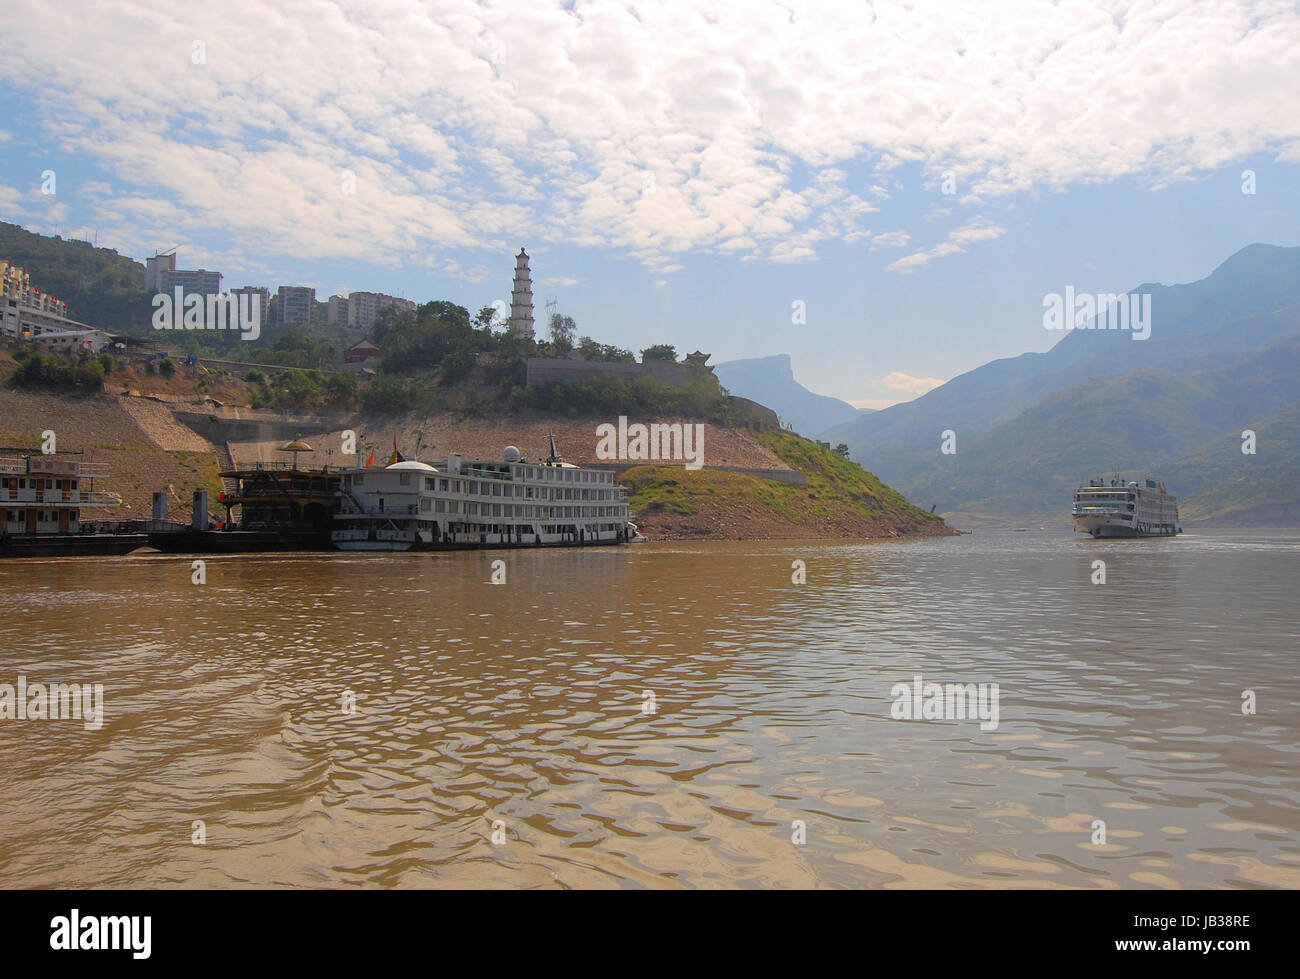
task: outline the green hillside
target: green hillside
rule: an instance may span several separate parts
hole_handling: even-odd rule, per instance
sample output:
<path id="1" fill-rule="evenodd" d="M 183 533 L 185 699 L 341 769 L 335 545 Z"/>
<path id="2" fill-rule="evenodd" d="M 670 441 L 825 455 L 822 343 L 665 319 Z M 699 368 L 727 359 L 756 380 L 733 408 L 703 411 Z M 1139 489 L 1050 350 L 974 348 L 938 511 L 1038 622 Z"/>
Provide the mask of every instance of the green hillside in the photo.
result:
<path id="1" fill-rule="evenodd" d="M 938 517 L 918 508 L 861 466 L 792 432 L 772 429 L 750 432 L 752 438 L 792 468 L 807 475 L 805 486 L 786 485 L 757 476 L 723 470 L 685 470 L 679 466 L 644 466 L 627 469 L 618 480 L 629 488 L 631 510 L 653 536 L 733 536 L 737 538 L 826 537 L 878 537 L 904 534 L 941 535 L 953 532 Z"/>
<path id="2" fill-rule="evenodd" d="M 104 329 L 118 331 L 148 326 L 151 306 L 149 296 L 144 287 L 145 266 L 111 249 L 94 247 L 88 242 L 34 234 L 16 225 L 0 222 L 0 258 L 7 259 L 26 269 L 36 287 L 68 303 L 70 318 Z"/>
<path id="3" fill-rule="evenodd" d="M 1300 413 L 1300 338 L 1295 338 L 1221 368 L 1184 372 L 1150 368 L 1079 383 L 1043 401 L 983 435 L 959 442 L 956 456 L 938 456 L 932 474 L 902 488 L 915 500 L 938 500 L 940 511 L 979 515 L 1016 514 L 1027 520 L 1063 516 L 1073 490 L 1083 478 L 1113 470 L 1144 470 L 1164 480 L 1178 496 L 1186 520 L 1257 511 L 1263 520 L 1276 508 L 1300 498 L 1300 467 L 1295 422 Z M 1261 449 L 1254 457 L 1241 454 L 1241 431 L 1255 429 Z"/>

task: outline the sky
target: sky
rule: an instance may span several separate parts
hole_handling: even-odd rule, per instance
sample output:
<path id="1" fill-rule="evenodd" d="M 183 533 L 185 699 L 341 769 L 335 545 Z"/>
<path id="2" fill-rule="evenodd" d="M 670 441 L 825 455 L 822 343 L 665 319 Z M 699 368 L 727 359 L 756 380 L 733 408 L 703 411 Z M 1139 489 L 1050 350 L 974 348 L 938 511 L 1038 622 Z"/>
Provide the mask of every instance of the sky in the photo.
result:
<path id="1" fill-rule="evenodd" d="M 1048 348 L 1062 336 L 1042 328 L 1048 293 L 1124 291 L 1145 282 L 1194 282 L 1248 243 L 1300 244 L 1300 10 L 1294 1 L 999 2 L 647 2 L 239 0 L 161 8 L 155 3 L 7 0 L 7 21 L 21 38 L 0 59 L 0 218 L 38 232 L 88 239 L 139 259 L 179 244 L 179 267 L 221 270 L 224 285 L 314 285 L 319 299 L 360 289 L 479 307 L 509 300 L 516 251 L 530 253 L 539 322 L 550 299 L 588 336 L 636 350 L 662 341 L 722 361 L 787 353 L 806 387 L 870 408 L 907 400 L 992 359 Z"/>

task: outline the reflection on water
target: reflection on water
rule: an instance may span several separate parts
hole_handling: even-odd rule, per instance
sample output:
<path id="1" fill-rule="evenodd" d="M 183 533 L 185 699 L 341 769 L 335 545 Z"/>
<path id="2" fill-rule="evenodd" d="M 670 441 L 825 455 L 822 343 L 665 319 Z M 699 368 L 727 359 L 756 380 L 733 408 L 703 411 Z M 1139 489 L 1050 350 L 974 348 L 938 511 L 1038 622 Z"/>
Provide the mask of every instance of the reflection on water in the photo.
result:
<path id="1" fill-rule="evenodd" d="M 1300 686 L 1294 666 L 1300 625 L 1293 601 L 1300 537 L 1292 532 L 1104 542 L 1033 532 L 881 544 L 667 544 L 548 552 L 209 557 L 206 586 L 192 586 L 189 557 L 9 561 L 0 566 L 0 681 L 104 683 L 107 720 L 98 732 L 72 720 L 0 720 L 0 884 L 7 886 L 609 886 L 1300 887 Z M 920 674 L 928 681 L 999 683 L 1001 726 L 982 733 L 976 720 L 892 720 L 890 687 Z M 489 585 L 494 559 L 506 560 L 508 582 Z M 791 584 L 793 560 L 807 562 L 807 584 Z M 1090 584 L 1095 559 L 1106 561 L 1106 585 Z M 1258 714 L 1241 713 L 1245 690 L 1256 695 Z M 806 827 L 806 845 L 791 843 L 797 820 Z M 1105 822 L 1106 844 L 1093 843 L 1098 819 Z"/>

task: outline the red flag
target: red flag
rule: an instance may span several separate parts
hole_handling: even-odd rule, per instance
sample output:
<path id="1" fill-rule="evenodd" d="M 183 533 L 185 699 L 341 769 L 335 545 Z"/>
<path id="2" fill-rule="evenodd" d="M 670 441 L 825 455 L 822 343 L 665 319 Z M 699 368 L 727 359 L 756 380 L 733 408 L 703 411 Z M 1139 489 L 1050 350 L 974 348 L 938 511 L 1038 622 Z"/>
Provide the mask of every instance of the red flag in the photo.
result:
<path id="1" fill-rule="evenodd" d="M 371 452 L 365 464 L 365 468 L 369 468 L 375 464 L 375 458 L 373 452 Z"/>

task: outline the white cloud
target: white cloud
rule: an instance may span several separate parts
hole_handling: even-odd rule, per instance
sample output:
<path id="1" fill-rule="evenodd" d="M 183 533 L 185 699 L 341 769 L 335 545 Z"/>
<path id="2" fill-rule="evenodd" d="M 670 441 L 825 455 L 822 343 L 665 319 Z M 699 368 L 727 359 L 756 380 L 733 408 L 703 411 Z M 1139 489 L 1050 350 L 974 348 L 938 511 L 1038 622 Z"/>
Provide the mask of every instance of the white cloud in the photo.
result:
<path id="1" fill-rule="evenodd" d="M 1255 153 L 1300 160 L 1300 114 L 1276 109 L 1300 73 L 1300 14 L 1290 2 L 1159 0 L 1132 7 L 1110 2 L 1011 0 L 993 5 L 947 0 L 824 6 L 782 2 L 668 0 L 631 9 L 609 0 L 566 5 L 479 5 L 466 0 L 297 0 L 291 9 L 270 0 L 232 0 L 163 19 L 146 0 L 80 5 L 72 19 L 59 4 L 11 0 L 6 12 L 24 36 L 0 61 L 3 84 L 35 106 L 18 137 L 101 163 L 115 193 L 89 200 L 79 218 L 146 252 L 161 242 L 216 233 L 256 242 L 261 254 L 398 263 L 423 262 L 431 251 L 513 248 L 522 239 L 616 250 L 663 274 L 697 248 L 786 263 L 812 259 L 820 242 L 862 235 L 861 219 L 896 190 L 902 164 L 919 163 L 928 179 L 952 169 L 966 201 L 1131 176 L 1156 187 Z M 970 225 L 890 266 L 908 270 L 1002 232 Z M 873 169 L 864 191 L 848 175 L 866 163 Z M 206 42 L 206 64 L 190 62 L 195 38 Z M 356 174 L 355 194 L 341 189 L 344 170 Z"/>
<path id="2" fill-rule="evenodd" d="M 975 222 L 950 231 L 945 241 L 929 249 L 918 251 L 890 263 L 887 268 L 894 271 L 908 272 L 923 266 L 940 257 L 965 251 L 963 246 L 981 241 L 995 239 L 1005 233 L 1005 229 L 997 226 L 989 226 Z"/>
<path id="3" fill-rule="evenodd" d="M 918 397 L 945 383 L 942 379 L 917 377 L 898 371 L 894 371 L 882 378 L 881 383 L 890 388 L 907 392 L 914 397 Z"/>
<path id="4" fill-rule="evenodd" d="M 890 247 L 904 247 L 910 242 L 911 236 L 905 231 L 899 230 L 876 235 L 872 239 L 873 246 Z"/>
<path id="5" fill-rule="evenodd" d="M 540 284 L 549 284 L 570 287 L 580 285 L 580 280 L 576 278 L 563 276 L 556 277 L 547 277 L 538 280 Z"/>

